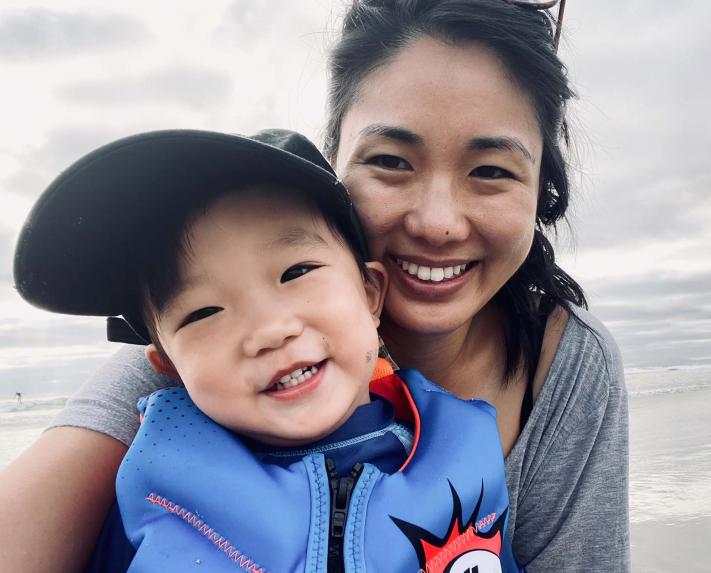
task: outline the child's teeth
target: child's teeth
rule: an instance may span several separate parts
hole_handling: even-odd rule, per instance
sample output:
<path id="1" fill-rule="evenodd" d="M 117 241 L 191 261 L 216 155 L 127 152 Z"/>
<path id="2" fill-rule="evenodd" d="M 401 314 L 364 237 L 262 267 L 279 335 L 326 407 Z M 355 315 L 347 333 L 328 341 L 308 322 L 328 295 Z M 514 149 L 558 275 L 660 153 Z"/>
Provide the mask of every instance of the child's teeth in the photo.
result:
<path id="1" fill-rule="evenodd" d="M 318 372 L 318 367 L 314 365 L 310 367 L 299 368 L 287 375 L 281 377 L 276 385 L 276 389 L 279 390 L 296 386 L 304 382 L 309 379 Z"/>

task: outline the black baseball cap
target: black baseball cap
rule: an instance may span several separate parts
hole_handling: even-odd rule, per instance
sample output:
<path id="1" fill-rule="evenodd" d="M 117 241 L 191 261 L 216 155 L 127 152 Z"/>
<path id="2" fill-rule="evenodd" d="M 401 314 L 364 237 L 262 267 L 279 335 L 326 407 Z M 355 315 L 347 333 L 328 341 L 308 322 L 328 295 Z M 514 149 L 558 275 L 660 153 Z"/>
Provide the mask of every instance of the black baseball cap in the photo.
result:
<path id="1" fill-rule="evenodd" d="M 142 320 L 132 287 L 137 279 L 134 267 L 143 245 L 159 236 L 154 231 L 164 221 L 180 215 L 199 194 L 226 192 L 249 183 L 273 183 L 294 190 L 315 201 L 328 221 L 332 223 L 357 254 L 368 260 L 367 249 L 360 223 L 347 190 L 317 148 L 303 135 L 288 130 L 270 129 L 249 137 L 208 131 L 170 130 L 144 133 L 114 141 L 84 156 L 59 175 L 39 197 L 20 232 L 14 258 L 14 276 L 17 292 L 34 306 L 59 313 L 108 317 L 108 339 L 115 341 L 140 344 L 149 343 L 148 332 Z"/>

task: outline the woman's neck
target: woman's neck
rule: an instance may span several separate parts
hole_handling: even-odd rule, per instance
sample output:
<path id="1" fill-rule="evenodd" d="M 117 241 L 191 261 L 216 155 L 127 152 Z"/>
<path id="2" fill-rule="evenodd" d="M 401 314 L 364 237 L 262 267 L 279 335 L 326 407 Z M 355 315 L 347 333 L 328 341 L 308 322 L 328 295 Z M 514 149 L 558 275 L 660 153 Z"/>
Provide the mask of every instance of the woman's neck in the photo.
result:
<path id="1" fill-rule="evenodd" d="M 403 329 L 384 318 L 381 328 L 381 334 L 388 350 L 398 366 L 418 369 L 429 379 L 462 398 L 485 397 L 499 390 L 503 380 L 505 357 L 502 317 L 498 308 L 492 301 L 466 324 L 455 330 L 442 333 L 421 333 Z"/>

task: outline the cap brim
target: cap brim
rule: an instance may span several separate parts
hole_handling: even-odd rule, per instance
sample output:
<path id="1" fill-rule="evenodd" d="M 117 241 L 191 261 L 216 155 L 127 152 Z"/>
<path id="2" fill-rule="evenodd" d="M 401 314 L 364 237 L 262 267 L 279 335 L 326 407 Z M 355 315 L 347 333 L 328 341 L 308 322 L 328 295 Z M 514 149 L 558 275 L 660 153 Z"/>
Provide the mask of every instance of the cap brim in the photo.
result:
<path id="1" fill-rule="evenodd" d="M 306 189 L 314 197 L 347 216 L 352 210 L 348 194 L 332 173 L 294 154 L 250 138 L 213 132 L 174 130 L 141 134 L 111 143 L 87 155 L 68 168 L 49 186 L 34 206 L 19 237 L 14 264 L 16 286 L 20 294 L 32 304 L 52 311 L 73 314 L 109 316 L 126 312 L 126 280 L 131 258 L 143 241 L 150 240 L 150 230 L 169 214 L 176 198 L 256 180 L 273 182 Z"/>

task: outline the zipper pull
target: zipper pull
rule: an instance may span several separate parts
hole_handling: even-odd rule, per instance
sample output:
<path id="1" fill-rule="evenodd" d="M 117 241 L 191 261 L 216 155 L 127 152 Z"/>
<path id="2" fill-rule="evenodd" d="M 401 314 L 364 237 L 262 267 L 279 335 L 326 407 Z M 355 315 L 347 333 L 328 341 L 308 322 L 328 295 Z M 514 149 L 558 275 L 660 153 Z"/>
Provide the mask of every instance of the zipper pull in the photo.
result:
<path id="1" fill-rule="evenodd" d="M 355 485 L 363 469 L 363 464 L 357 463 L 349 474 L 338 478 L 334 462 L 330 459 L 325 459 L 329 479 L 331 498 L 331 508 L 329 534 L 328 561 L 328 573 L 343 571 L 343 540 L 351 495 Z"/>
<path id="2" fill-rule="evenodd" d="M 351 471 L 351 475 L 354 480 L 354 482 L 358 482 L 357 481 L 362 472 L 364 468 L 364 465 L 360 463 L 356 463 L 354 467 Z"/>

